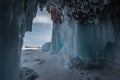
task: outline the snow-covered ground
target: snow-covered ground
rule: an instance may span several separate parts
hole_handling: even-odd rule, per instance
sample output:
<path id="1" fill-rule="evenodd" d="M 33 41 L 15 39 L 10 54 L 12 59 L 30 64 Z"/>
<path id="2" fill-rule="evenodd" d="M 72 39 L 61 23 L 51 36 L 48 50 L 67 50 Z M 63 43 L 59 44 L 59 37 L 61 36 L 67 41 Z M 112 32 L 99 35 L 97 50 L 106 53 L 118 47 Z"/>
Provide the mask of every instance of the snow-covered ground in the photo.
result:
<path id="1" fill-rule="evenodd" d="M 48 53 L 40 51 L 41 50 L 24 50 L 22 54 L 22 60 L 21 58 L 22 62 L 21 60 L 22 67 L 27 67 L 34 70 L 39 76 L 40 77 L 36 80 L 120 80 L 120 69 L 119 64 L 112 63 L 108 62 L 109 64 L 109 66 L 107 66 L 102 69 L 89 69 L 85 68 L 87 69 L 81 67 L 77 69 L 66 69 L 61 63 L 59 59 L 60 59 L 58 55 L 52 55 Z M 82 64 L 81 65 L 82 67 Z"/>
<path id="2" fill-rule="evenodd" d="M 40 50 L 26 50 L 28 51 L 23 51 L 22 56 L 22 66 L 24 67 L 28 67 L 34 70 L 39 74 L 39 79 L 37 80 L 69 80 L 67 79 L 69 75 L 69 74 L 68 70 L 64 68 L 63 64 L 62 66 L 59 60 L 57 55 L 51 55 L 47 53 L 39 51 Z"/>

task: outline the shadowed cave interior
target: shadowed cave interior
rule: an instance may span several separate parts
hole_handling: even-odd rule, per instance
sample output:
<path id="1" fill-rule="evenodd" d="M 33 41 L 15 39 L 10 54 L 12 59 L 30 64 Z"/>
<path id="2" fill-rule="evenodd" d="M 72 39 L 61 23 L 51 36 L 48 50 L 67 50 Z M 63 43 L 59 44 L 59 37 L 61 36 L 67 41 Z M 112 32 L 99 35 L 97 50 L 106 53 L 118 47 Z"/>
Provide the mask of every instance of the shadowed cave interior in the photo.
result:
<path id="1" fill-rule="evenodd" d="M 62 0 L 64 1 L 58 0 L 0 0 L 0 57 L 0 80 L 119 80 L 120 76 L 120 38 L 120 10 L 119 12 L 120 6 L 120 1 L 118 0 Z M 42 46 L 40 50 L 32 50 L 22 51 L 23 41 L 24 36 L 25 38 L 25 33 L 32 30 L 32 24 L 37 13 L 38 7 L 42 12 L 46 7 L 46 11 L 50 14 L 52 22 L 53 22 L 51 42 L 46 43 Z M 24 65 L 21 64 L 23 59 Z"/>

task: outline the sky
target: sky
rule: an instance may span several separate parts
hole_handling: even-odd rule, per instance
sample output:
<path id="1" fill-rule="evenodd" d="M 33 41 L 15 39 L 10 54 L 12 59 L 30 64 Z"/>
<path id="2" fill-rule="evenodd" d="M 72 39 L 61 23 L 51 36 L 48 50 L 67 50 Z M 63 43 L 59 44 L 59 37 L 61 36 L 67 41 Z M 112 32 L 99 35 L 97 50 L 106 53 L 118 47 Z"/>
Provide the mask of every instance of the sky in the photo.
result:
<path id="1" fill-rule="evenodd" d="M 23 47 L 26 46 L 42 46 L 44 43 L 49 42 L 51 41 L 52 31 L 52 24 L 53 26 L 50 14 L 47 12 L 45 8 L 44 9 L 42 12 L 38 9 L 36 16 L 33 21 L 32 30 L 32 32 L 26 32 L 25 34 Z"/>

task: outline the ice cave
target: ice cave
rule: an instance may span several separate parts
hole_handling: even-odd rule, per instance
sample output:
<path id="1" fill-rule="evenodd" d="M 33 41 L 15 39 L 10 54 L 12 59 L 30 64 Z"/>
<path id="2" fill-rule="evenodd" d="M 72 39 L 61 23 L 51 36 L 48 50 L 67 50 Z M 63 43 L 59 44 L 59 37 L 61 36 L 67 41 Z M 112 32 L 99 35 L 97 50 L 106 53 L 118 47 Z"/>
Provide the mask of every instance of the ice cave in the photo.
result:
<path id="1" fill-rule="evenodd" d="M 120 12 L 120 0 L 0 0 L 0 80 L 21 80 L 20 78 L 21 66 L 21 55 L 23 43 L 23 39 L 25 35 L 26 32 L 31 31 L 32 31 L 32 24 L 33 20 L 36 16 L 36 15 L 38 8 L 38 6 L 41 11 L 46 7 L 46 9 L 49 13 L 51 16 L 51 20 L 53 21 L 52 38 L 50 43 L 46 43 L 43 47 L 43 50 L 46 45 L 49 50 L 49 54 L 59 56 L 62 62 L 61 66 L 62 65 L 65 65 L 67 68 L 75 66 L 79 67 L 82 65 L 88 65 L 94 67 L 94 66 L 98 67 L 102 65 L 102 68 L 107 65 L 115 65 L 120 66 Z M 113 75 L 108 78 L 99 78 L 92 79 L 88 77 L 84 79 L 82 77 L 87 76 L 85 75 L 79 78 L 62 79 L 65 80 L 119 80 L 120 78 L 120 67 L 115 71 L 111 68 L 115 68 L 112 66 L 109 71 L 112 71 L 105 74 Z M 30 80 L 35 80 L 33 79 L 27 79 Z M 60 80 L 56 78 L 55 80 Z M 101 75 L 102 76 L 106 77 L 104 76 L 106 75 Z M 56 65 L 53 67 L 57 67 Z M 43 79 L 39 79 L 37 80 L 41 80 Z M 98 72 L 97 70 L 96 73 Z"/>

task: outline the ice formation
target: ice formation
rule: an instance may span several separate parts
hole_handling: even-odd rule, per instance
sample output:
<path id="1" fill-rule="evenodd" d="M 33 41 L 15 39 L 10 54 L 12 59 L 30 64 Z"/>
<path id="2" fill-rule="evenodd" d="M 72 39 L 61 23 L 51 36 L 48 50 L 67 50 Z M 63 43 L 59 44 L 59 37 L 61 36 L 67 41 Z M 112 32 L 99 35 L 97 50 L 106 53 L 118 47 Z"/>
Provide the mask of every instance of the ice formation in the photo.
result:
<path id="1" fill-rule="evenodd" d="M 21 50 L 23 42 L 24 33 L 27 31 L 31 31 L 32 25 L 32 21 L 35 16 L 37 11 L 38 1 L 36 0 L 0 0 L 0 31 L 0 80 L 19 80 L 19 71 L 21 66 L 20 61 Z"/>
<path id="2" fill-rule="evenodd" d="M 94 63 L 92 64 L 100 63 L 102 60 L 107 59 L 115 59 L 117 54 L 117 56 L 119 56 L 118 49 L 120 45 L 118 45 L 119 39 L 119 30 L 120 32 L 119 23 L 119 17 L 116 17 L 120 15 L 118 9 L 120 7 L 117 1 L 111 0 L 78 0 L 74 1 L 70 0 L 70 1 L 65 0 L 64 3 L 55 3 L 55 0 L 52 3 L 56 4 L 59 7 L 53 7 L 54 10 L 59 8 L 59 11 L 62 11 L 58 13 L 55 15 L 60 15 L 56 18 L 57 17 L 53 15 L 52 18 L 54 23 L 53 28 L 52 43 L 51 50 L 52 52 L 50 53 L 55 53 L 61 55 L 63 55 L 63 57 L 66 63 L 68 63 L 70 58 L 73 57 L 78 57 L 88 63 Z M 111 49 L 114 49 L 112 48 L 116 46 L 117 50 L 118 51 L 114 50 L 110 52 L 106 52 L 109 51 L 108 48 L 108 44 Z M 51 11 L 51 14 L 56 13 L 53 11 Z M 59 20 L 55 20 L 54 22 L 54 18 L 57 19 L 59 18 Z M 59 14 L 63 13 L 62 14 L 62 15 Z"/>
<path id="3" fill-rule="evenodd" d="M 41 51 L 50 51 L 51 45 L 51 44 L 52 43 L 48 42 L 46 43 L 41 47 Z"/>
<path id="4" fill-rule="evenodd" d="M 66 64 L 70 62 L 69 58 L 78 57 L 88 63 L 98 63 L 102 60 L 108 59 L 113 60 L 120 60 L 120 54 L 119 56 L 120 48 L 120 17 L 120 10 L 119 12 L 120 6 L 120 1 L 118 0 L 48 0 L 46 3 L 46 0 L 42 2 L 42 0 L 0 0 L 0 53 L 0 79 L 3 80 L 19 80 L 20 60 L 20 55 L 23 42 L 24 33 L 27 31 L 31 31 L 32 21 L 36 14 L 38 3 L 40 8 L 42 11 L 42 7 L 46 6 L 47 7 L 47 11 L 51 14 L 51 17 L 53 21 L 53 32 L 51 46 L 51 53 L 58 54 L 62 56 Z"/>

